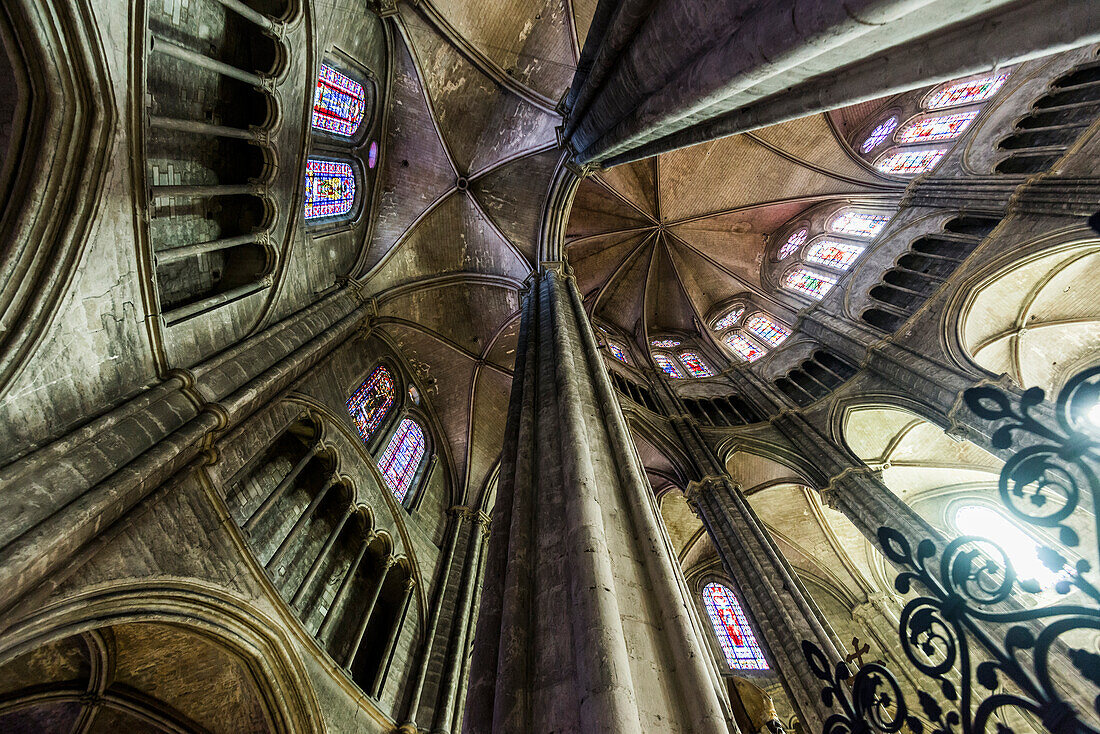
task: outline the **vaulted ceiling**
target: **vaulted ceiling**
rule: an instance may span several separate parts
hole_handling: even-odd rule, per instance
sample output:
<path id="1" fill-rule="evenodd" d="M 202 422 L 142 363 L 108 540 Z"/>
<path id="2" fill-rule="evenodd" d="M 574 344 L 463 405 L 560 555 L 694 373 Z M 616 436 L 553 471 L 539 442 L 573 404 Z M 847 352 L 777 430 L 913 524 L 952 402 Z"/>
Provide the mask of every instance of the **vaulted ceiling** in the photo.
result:
<path id="1" fill-rule="evenodd" d="M 862 119 L 879 106 L 874 103 L 833 115 L 818 115 L 683 149 L 595 174 L 580 184 L 567 229 L 567 254 L 591 314 L 636 336 L 643 347 L 651 336 L 668 331 L 696 331 L 717 305 L 738 294 L 755 294 L 761 304 L 773 300 L 773 289 L 762 280 L 762 263 L 769 236 L 785 223 L 822 202 L 857 197 L 864 199 L 895 197 L 903 186 L 884 178 L 857 157 L 845 141 L 845 129 L 860 126 Z"/>

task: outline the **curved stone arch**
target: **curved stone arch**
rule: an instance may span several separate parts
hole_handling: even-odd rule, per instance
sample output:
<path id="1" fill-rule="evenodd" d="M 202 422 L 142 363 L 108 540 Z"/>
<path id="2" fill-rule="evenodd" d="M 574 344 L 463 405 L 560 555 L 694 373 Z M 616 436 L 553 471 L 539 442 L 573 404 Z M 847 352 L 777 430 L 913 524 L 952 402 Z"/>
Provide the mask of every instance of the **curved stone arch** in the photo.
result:
<path id="1" fill-rule="evenodd" d="M 76 274 L 77 267 L 89 243 L 89 225 L 110 166 L 109 143 L 116 118 L 106 57 L 91 19 L 71 5 L 59 5 L 48 0 L 33 0 L 7 7 L 13 25 L 3 19 L 5 34 L 15 39 L 11 53 L 17 58 L 16 83 L 24 86 L 12 118 L 13 137 L 9 151 L 0 151 L 11 163 L 5 165 L 6 181 L 0 181 L 0 200 L 7 202 L 0 210 L 0 239 L 8 243 L 0 260 L 0 272 L 12 275 L 0 282 L 0 315 L 7 327 L 0 332 L 0 395 L 21 373 L 62 309 L 58 308 Z M 18 188 L 24 196 L 7 195 Z M 6 56 L 7 44 L 3 44 L 0 54 Z"/>
<path id="2" fill-rule="evenodd" d="M 110 588 L 92 588 L 68 599 L 44 606 L 9 628 L 0 652 L 0 662 L 7 662 L 44 644 L 104 627 L 127 623 L 162 623 L 178 626 L 202 635 L 246 661 L 276 732 L 296 733 L 323 732 L 320 705 L 306 671 L 291 642 L 274 619 L 268 618 L 241 599 L 219 588 L 181 580 L 159 583 L 110 584 Z M 384 720 L 384 715 L 375 710 L 374 715 Z"/>
<path id="3" fill-rule="evenodd" d="M 846 395 L 835 398 L 829 408 L 827 420 L 828 434 L 837 446 L 846 451 L 856 460 L 860 458 L 847 441 L 846 426 L 851 415 L 856 411 L 877 408 L 904 410 L 925 421 L 945 431 L 953 431 L 956 427 L 950 416 L 939 413 L 935 408 L 904 393 L 891 391 L 876 390 L 855 395 Z"/>
<path id="4" fill-rule="evenodd" d="M 661 453 L 672 465 L 679 474 L 677 483 L 683 485 L 692 477 L 691 462 L 690 458 L 677 440 L 669 435 L 663 428 L 652 421 L 645 416 L 633 411 L 624 411 L 628 428 L 632 434 L 637 434 Z M 647 471 L 643 466 L 643 471 Z"/>
<path id="5" fill-rule="evenodd" d="M 795 473 L 790 481 L 820 490 L 828 482 L 828 477 L 819 476 L 821 472 L 791 446 L 771 439 L 745 435 L 734 435 L 723 439 L 715 449 L 715 453 L 724 466 L 728 466 L 729 461 L 739 453 L 756 456 L 784 466 Z"/>
<path id="6" fill-rule="evenodd" d="M 560 158 L 552 179 L 541 218 L 538 247 L 539 267 L 544 263 L 562 261 L 564 257 L 564 244 L 566 228 L 575 194 L 584 174 L 577 171 L 571 159 L 571 155 L 567 149 Z"/>
<path id="7" fill-rule="evenodd" d="M 306 395 L 296 393 L 287 396 L 286 401 L 295 404 L 301 405 L 327 418 L 324 422 L 333 426 L 335 430 L 341 433 L 349 445 L 353 446 L 368 468 L 380 491 L 402 543 L 402 547 L 411 559 L 414 566 L 414 575 L 417 585 L 417 602 L 420 613 L 417 618 L 423 618 L 423 612 L 427 607 L 427 600 L 424 593 L 423 577 L 409 530 L 398 505 L 390 492 L 386 489 L 371 455 L 358 437 L 341 417 L 337 415 L 327 406 Z M 366 507 L 366 503 L 356 502 L 357 506 Z M 370 519 L 374 521 L 373 511 Z"/>
<path id="8" fill-rule="evenodd" d="M 1096 350 L 1089 348 L 1100 336 L 1100 299 L 1094 295 L 1100 284 L 1095 274 L 1100 268 L 1100 237 L 1080 225 L 1051 232 L 1018 248 L 1009 256 L 999 258 L 959 287 L 944 314 L 943 329 L 952 357 L 969 369 L 984 375 L 1007 374 L 1023 388 L 1038 386 L 1053 394 L 1073 373 L 1097 363 Z M 1010 304 L 1014 313 L 1009 320 L 1002 316 Z M 1024 359 L 1024 352 L 1031 353 L 1033 358 Z M 1069 299 L 1060 296 L 1073 292 Z"/>

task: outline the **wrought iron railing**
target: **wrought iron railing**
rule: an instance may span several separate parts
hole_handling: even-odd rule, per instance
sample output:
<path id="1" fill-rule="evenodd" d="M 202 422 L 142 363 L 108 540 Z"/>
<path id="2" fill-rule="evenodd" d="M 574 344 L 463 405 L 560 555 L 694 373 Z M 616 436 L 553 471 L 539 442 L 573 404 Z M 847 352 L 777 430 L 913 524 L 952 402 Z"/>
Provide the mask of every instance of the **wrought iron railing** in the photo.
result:
<path id="1" fill-rule="evenodd" d="M 802 648 L 816 676 L 826 683 L 822 700 L 839 711 L 825 721 L 824 734 L 895 733 L 907 727 L 918 734 L 931 728 L 932 734 L 969 734 L 1013 731 L 1008 721 L 1029 720 L 1059 734 L 1100 734 L 1100 589 L 1097 520 L 1100 515 L 1100 367 L 1080 372 L 1058 393 L 1055 426 L 1045 425 L 1030 414 L 1044 400 L 1044 391 L 1032 387 L 1016 399 L 993 387 L 970 388 L 964 396 L 968 409 L 983 419 L 1002 423 L 991 438 L 995 448 L 1015 450 L 1001 471 L 998 488 L 1003 507 L 1021 524 L 1058 538 L 1059 549 L 1038 540 L 1040 561 L 1057 576 L 1052 588 L 1043 589 L 1036 580 L 1019 578 L 1006 551 L 988 539 L 971 535 L 954 538 L 940 551 L 931 539 L 911 539 L 886 526 L 877 531 L 882 553 L 900 569 L 894 587 L 907 598 L 900 617 L 899 642 L 908 660 L 919 674 L 916 709 L 892 674 L 880 661 L 863 665 L 853 674 L 844 662 L 832 667 L 817 646 L 804 640 Z M 1080 538 L 1085 529 L 1092 537 Z"/>

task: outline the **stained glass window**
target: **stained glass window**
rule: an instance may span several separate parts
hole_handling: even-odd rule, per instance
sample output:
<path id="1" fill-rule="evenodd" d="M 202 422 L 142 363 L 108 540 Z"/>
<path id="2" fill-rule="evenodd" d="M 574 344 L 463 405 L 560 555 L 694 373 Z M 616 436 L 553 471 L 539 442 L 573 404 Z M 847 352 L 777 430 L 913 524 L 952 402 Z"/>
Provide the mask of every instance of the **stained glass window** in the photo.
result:
<path id="1" fill-rule="evenodd" d="M 393 404 L 395 396 L 395 385 L 392 375 L 386 367 L 380 365 L 347 400 L 348 411 L 363 441 L 367 443 L 382 421 Z"/>
<path id="2" fill-rule="evenodd" d="M 408 393 L 409 397 L 415 405 L 420 405 L 420 395 L 418 389 L 414 386 L 410 385 L 408 389 Z"/>
<path id="3" fill-rule="evenodd" d="M 305 219 L 311 219 L 344 215 L 351 211 L 356 195 L 356 183 L 354 171 L 351 165 L 345 162 L 316 159 L 308 159 L 305 183 Z"/>
<path id="4" fill-rule="evenodd" d="M 926 117 L 909 122 L 900 129 L 895 137 L 897 143 L 918 143 L 952 139 L 962 134 L 979 114 L 979 109 L 971 111 L 945 115 Z"/>
<path id="5" fill-rule="evenodd" d="M 621 346 L 614 342 L 608 341 L 608 348 L 609 350 L 615 358 L 624 363 L 629 363 L 625 352 Z"/>
<path id="6" fill-rule="evenodd" d="M 885 173 L 900 175 L 911 176 L 926 172 L 935 166 L 946 153 L 946 149 L 926 149 L 922 150 L 896 150 L 887 154 L 875 162 L 876 168 Z"/>
<path id="7" fill-rule="evenodd" d="M 865 249 L 864 247 L 827 239 L 822 239 L 811 244 L 804 253 L 804 258 L 808 262 L 824 265 L 841 270 L 847 270 Z"/>
<path id="8" fill-rule="evenodd" d="M 808 230 L 803 228 L 790 236 L 787 241 L 780 249 L 777 254 L 777 260 L 783 260 L 797 249 L 806 241 L 808 234 Z"/>
<path id="9" fill-rule="evenodd" d="M 347 137 L 353 136 L 358 129 L 363 119 L 365 107 L 365 92 L 361 84 L 325 64 L 321 64 L 320 72 L 317 79 L 315 94 L 312 126 L 316 129 Z"/>
<path id="10" fill-rule="evenodd" d="M 783 280 L 783 285 L 796 291 L 804 294 L 814 299 L 821 299 L 837 282 L 835 278 L 803 268 L 797 268 L 786 275 Z"/>
<path id="11" fill-rule="evenodd" d="M 739 306 L 733 309 L 720 319 L 713 324 L 713 329 L 717 331 L 721 331 L 735 324 L 744 311 L 744 308 Z"/>
<path id="12" fill-rule="evenodd" d="M 998 92 L 1008 77 L 1008 73 L 1002 73 L 987 76 L 968 81 L 951 84 L 930 96 L 926 101 L 924 106 L 928 109 L 938 109 L 972 103 L 982 102 L 990 98 Z"/>
<path id="13" fill-rule="evenodd" d="M 669 377 L 676 378 L 684 378 L 685 375 L 672 358 L 665 354 L 660 352 L 654 352 L 652 355 L 654 360 L 657 364 Z"/>
<path id="14" fill-rule="evenodd" d="M 662 339 L 656 339 L 651 341 L 652 346 L 660 348 L 672 348 L 680 345 L 681 341 L 673 339 L 664 338 Z"/>
<path id="15" fill-rule="evenodd" d="M 378 460 L 377 465 L 385 482 L 397 500 L 403 503 L 425 452 L 425 439 L 423 430 L 417 422 L 408 417 L 401 421 L 393 435 L 385 452 Z"/>
<path id="16" fill-rule="evenodd" d="M 748 330 L 771 346 L 777 346 L 790 336 L 791 330 L 777 322 L 767 314 L 761 312 L 753 315 L 747 319 L 745 325 Z"/>
<path id="17" fill-rule="evenodd" d="M 745 670 L 768 670 L 769 666 L 758 643 L 739 602 L 731 590 L 719 583 L 708 583 L 703 590 L 704 604 L 718 640 L 730 668 Z"/>
<path id="18" fill-rule="evenodd" d="M 379 149 L 377 141 L 372 141 L 368 149 L 368 154 L 367 158 L 368 168 L 372 170 L 377 166 Z"/>
<path id="19" fill-rule="evenodd" d="M 713 372 L 702 360 L 696 352 L 690 350 L 679 353 L 679 359 L 691 376 L 697 378 L 713 376 Z"/>
<path id="20" fill-rule="evenodd" d="M 829 223 L 828 228 L 831 232 L 869 238 L 875 237 L 883 228 L 889 220 L 889 216 L 885 215 L 864 213 L 846 210 L 835 216 Z"/>
<path id="21" fill-rule="evenodd" d="M 898 121 L 896 115 L 884 121 L 875 128 L 864 142 L 860 149 L 862 153 L 868 153 L 880 145 L 890 134 L 896 128 Z"/>
<path id="22" fill-rule="evenodd" d="M 723 342 L 738 356 L 745 361 L 752 362 L 764 355 L 764 351 L 740 334 L 736 333 L 727 333 L 723 338 Z"/>

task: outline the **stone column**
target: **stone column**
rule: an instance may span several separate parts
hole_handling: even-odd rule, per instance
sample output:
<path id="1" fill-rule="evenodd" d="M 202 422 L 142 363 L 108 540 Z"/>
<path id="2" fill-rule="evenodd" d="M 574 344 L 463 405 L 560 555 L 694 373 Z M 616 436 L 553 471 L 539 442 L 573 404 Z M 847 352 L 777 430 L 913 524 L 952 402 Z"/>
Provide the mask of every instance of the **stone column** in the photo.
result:
<path id="1" fill-rule="evenodd" d="M 481 557 L 487 536 L 488 517 L 478 514 L 471 535 L 459 593 L 459 603 L 455 611 L 456 624 L 454 629 L 442 679 L 443 694 L 436 712 L 432 734 L 450 734 L 454 713 L 459 697 L 462 668 L 467 656 L 473 598 L 480 578 Z"/>
<path id="2" fill-rule="evenodd" d="M 547 267 L 533 277 L 525 297 L 504 449 L 463 731 L 474 734 L 544 731 L 631 734 L 675 728 L 697 734 L 729 731 L 688 607 L 676 581 L 678 570 L 662 539 L 656 509 L 574 282 Z"/>
<path id="3" fill-rule="evenodd" d="M 699 481 L 690 483 L 685 497 L 704 523 L 730 577 L 735 580 L 761 634 L 785 689 L 801 720 L 810 732 L 821 731 L 832 710 L 823 704 L 820 697 L 822 683 L 811 671 L 801 648 L 802 640 L 809 640 L 816 644 L 833 664 L 843 659 L 820 613 L 738 486 L 727 476 L 709 476 Z"/>

